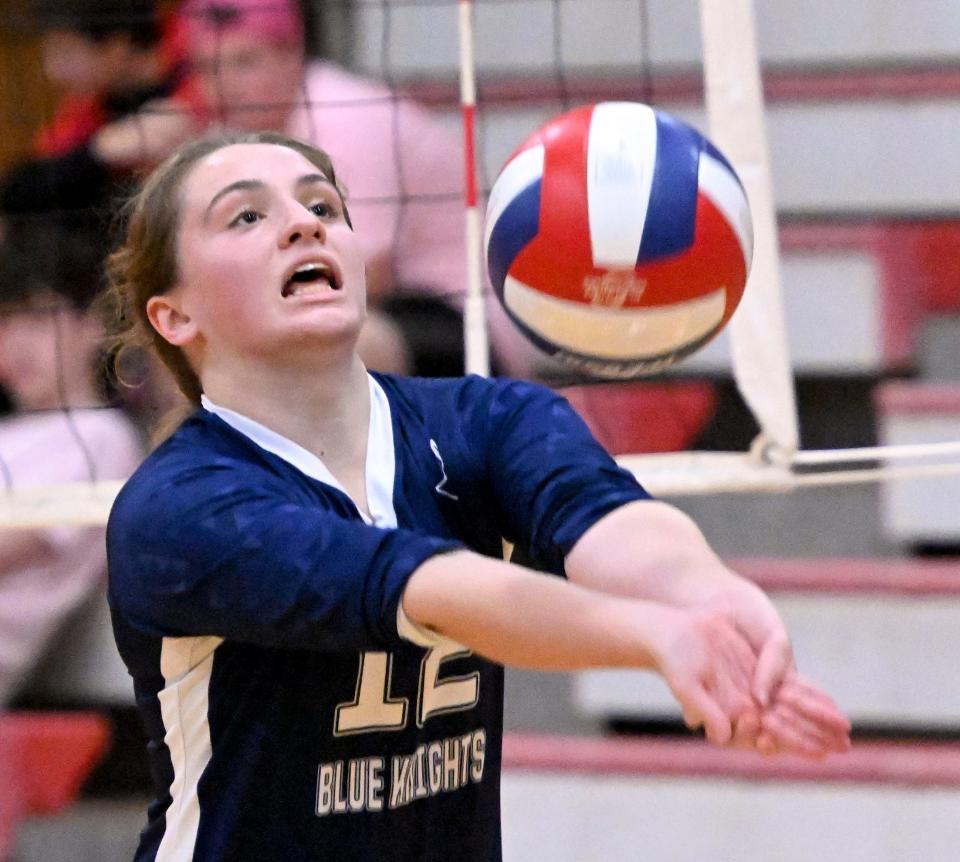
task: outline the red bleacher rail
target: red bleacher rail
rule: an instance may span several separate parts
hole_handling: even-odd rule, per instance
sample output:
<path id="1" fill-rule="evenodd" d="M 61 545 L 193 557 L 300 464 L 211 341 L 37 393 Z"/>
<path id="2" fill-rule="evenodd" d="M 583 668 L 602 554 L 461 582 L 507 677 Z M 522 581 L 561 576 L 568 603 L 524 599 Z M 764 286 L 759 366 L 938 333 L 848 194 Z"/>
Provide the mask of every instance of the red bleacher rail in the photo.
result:
<path id="1" fill-rule="evenodd" d="M 106 718 L 95 713 L 77 712 L 53 713 L 27 712 L 0 713 L 0 859 L 6 859 L 13 846 L 17 823 L 27 815 L 57 813 L 75 799 L 82 785 L 107 749 L 110 738 L 110 727 Z"/>
<path id="2" fill-rule="evenodd" d="M 923 319 L 932 314 L 955 314 L 960 312 L 960 218 L 876 218 L 836 220 L 826 219 L 784 223 L 780 232 L 781 247 L 786 252 L 846 250 L 858 250 L 868 253 L 876 260 L 879 273 L 883 347 L 883 354 L 888 367 L 908 365 L 914 353 L 917 338 Z"/>
<path id="3" fill-rule="evenodd" d="M 765 590 L 774 592 L 839 593 L 847 594 L 954 595 L 960 594 L 960 560 L 942 559 L 807 558 L 801 559 L 750 558 L 729 561 L 730 567 L 755 582 Z"/>
<path id="4" fill-rule="evenodd" d="M 767 66 L 763 73 L 764 97 L 769 102 L 927 99 L 960 98 L 960 64 L 943 62 L 934 66 L 899 64 L 844 66 Z M 565 75 L 562 81 L 549 71 L 527 75 L 485 75 L 478 83 L 478 101 L 486 105 L 555 102 L 562 99 L 646 99 L 653 103 L 699 103 L 703 101 L 703 74 L 697 70 L 681 69 L 672 71 L 657 71 L 642 80 L 638 74 L 581 72 Z M 422 102 L 438 106 L 452 106 L 459 103 L 459 85 L 452 79 L 421 78 L 405 81 L 401 88 L 403 93 Z"/>
<path id="5" fill-rule="evenodd" d="M 878 408 L 882 413 L 905 414 L 953 414 L 960 413 L 960 383 L 952 382 L 915 382 L 889 381 L 878 387 L 873 396 Z"/>
<path id="6" fill-rule="evenodd" d="M 573 737 L 512 733 L 504 736 L 503 763 L 505 770 L 518 770 L 651 777 L 727 778 L 754 781 L 793 782 L 875 783 L 913 787 L 960 787 L 960 743 L 886 741 L 855 742 L 850 751 L 818 762 L 790 756 L 765 757 L 756 753 L 716 747 L 698 739 L 642 739 Z"/>

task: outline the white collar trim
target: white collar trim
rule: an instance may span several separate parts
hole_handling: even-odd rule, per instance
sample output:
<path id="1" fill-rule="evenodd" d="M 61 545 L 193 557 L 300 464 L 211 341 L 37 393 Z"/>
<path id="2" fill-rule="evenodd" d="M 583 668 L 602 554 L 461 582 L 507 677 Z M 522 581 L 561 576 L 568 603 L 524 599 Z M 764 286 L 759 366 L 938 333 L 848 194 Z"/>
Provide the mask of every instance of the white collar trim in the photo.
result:
<path id="1" fill-rule="evenodd" d="M 370 518 L 357 507 L 363 520 L 378 527 L 393 528 L 397 527 L 397 518 L 393 503 L 393 493 L 396 465 L 391 412 L 388 398 L 382 388 L 372 376 L 368 375 L 370 399 L 370 410 L 365 468 L 365 481 Z M 283 459 L 309 477 L 331 486 L 350 497 L 319 457 L 288 438 L 257 422 L 235 411 L 216 405 L 205 395 L 201 395 L 201 405 L 263 449 Z"/>

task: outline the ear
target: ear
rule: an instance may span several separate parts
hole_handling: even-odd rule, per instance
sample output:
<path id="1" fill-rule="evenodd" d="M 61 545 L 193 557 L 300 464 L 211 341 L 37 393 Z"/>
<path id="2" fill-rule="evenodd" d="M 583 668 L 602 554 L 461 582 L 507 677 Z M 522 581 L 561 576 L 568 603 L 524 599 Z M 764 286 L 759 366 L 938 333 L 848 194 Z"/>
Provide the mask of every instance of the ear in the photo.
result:
<path id="1" fill-rule="evenodd" d="M 197 326 L 193 320 L 182 308 L 176 297 L 171 293 L 161 295 L 156 295 L 149 298 L 146 305 L 147 316 L 152 326 L 166 341 L 175 346 L 182 347 L 192 342 L 196 339 L 198 332 Z"/>

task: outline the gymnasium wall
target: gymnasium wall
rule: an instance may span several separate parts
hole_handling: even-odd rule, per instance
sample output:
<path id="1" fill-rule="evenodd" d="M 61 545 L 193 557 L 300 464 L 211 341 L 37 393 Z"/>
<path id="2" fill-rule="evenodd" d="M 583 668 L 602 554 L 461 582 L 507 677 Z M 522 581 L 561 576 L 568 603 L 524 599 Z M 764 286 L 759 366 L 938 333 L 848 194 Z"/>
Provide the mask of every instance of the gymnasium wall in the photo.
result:
<path id="1" fill-rule="evenodd" d="M 640 57 L 642 9 L 644 4 L 650 28 L 650 61 L 661 66 L 681 66 L 696 63 L 700 53 L 697 5 L 693 0 L 588 0 L 520 0 L 477 5 L 477 60 L 480 70 L 513 70 L 552 66 L 554 55 L 551 23 L 554 7 L 559 7 L 564 61 L 572 66 L 604 66 L 634 62 Z M 808 0 L 791 3 L 780 0 L 756 0 L 756 16 L 761 56 L 767 64 L 839 64 L 845 66 L 882 62 L 916 63 L 920 57 L 929 64 L 960 61 L 960 9 L 954 0 L 917 0 L 907 3 L 896 0 Z M 354 63 L 372 71 L 380 67 L 382 29 L 386 18 L 395 35 L 390 55 L 396 72 L 441 72 L 456 67 L 456 4 L 396 4 L 385 11 L 381 5 L 356 5 Z"/>

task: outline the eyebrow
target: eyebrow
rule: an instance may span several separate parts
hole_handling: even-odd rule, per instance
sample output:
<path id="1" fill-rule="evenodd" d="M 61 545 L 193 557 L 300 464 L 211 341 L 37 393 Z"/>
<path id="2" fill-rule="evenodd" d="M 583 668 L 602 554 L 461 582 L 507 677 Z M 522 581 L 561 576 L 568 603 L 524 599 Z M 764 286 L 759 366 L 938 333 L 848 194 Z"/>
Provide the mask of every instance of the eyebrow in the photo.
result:
<path id="1" fill-rule="evenodd" d="M 225 196 L 236 191 L 248 191 L 265 189 L 266 185 L 263 181 L 255 179 L 242 179 L 231 183 L 218 191 L 213 197 L 206 208 L 203 219 L 205 222 L 208 218 L 210 213 L 217 203 Z M 311 185 L 322 184 L 335 188 L 326 176 L 320 173 L 314 173 L 301 176 L 297 179 L 295 184 L 297 188 Z"/>

